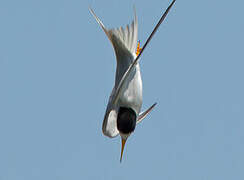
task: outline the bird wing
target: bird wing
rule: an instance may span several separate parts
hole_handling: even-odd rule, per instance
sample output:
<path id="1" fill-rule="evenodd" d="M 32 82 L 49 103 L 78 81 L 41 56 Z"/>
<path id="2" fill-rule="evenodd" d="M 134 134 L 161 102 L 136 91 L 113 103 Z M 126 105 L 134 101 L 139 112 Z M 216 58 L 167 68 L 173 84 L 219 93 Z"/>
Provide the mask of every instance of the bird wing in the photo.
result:
<path id="1" fill-rule="evenodd" d="M 161 17 L 157 24 L 150 35 L 145 43 L 142 48 L 140 52 L 133 62 L 131 64 L 123 75 L 116 89 L 115 94 L 113 100 L 114 105 L 117 102 L 122 91 L 121 90 L 125 83 L 128 79 L 134 68 L 138 63 L 139 61 L 139 59 L 144 50 L 147 46 L 150 41 L 158 29 L 161 24 L 164 20 L 171 8 L 175 2 L 177 0 L 173 0 L 169 6 Z"/>
<path id="2" fill-rule="evenodd" d="M 110 102 L 112 102 L 114 89 L 113 89 L 112 93 L 111 93 L 107 107 L 104 118 L 102 128 L 103 134 L 111 138 L 116 137 L 119 133 L 118 129 L 117 128 L 117 117 L 118 109 L 115 105 Z"/>
<path id="3" fill-rule="evenodd" d="M 139 114 L 139 116 L 136 123 L 138 124 L 139 123 L 149 114 L 156 105 L 158 103 L 155 103 L 145 111 Z"/>
<path id="4" fill-rule="evenodd" d="M 111 94 L 109 100 L 104 118 L 103 122 L 102 131 L 103 129 L 103 134 L 111 138 L 116 136 L 120 133 L 119 132 L 117 128 L 117 117 L 118 109 L 117 100 L 115 103 L 115 98 L 118 98 L 118 96 L 121 92 L 121 89 L 125 86 L 124 83 L 120 86 L 119 90 L 117 89 L 121 79 L 128 68 L 134 60 L 136 56 L 136 51 L 138 31 L 138 25 L 137 21 L 136 12 L 134 19 L 130 25 L 128 25 L 124 28 L 122 27 L 110 29 L 107 29 L 102 22 L 96 15 L 92 9 L 90 8 L 89 10 L 103 30 L 109 39 L 113 46 L 116 55 L 117 63 L 117 68 L 120 72 L 116 78 L 116 80 L 115 85 Z M 127 78 L 129 77 L 127 74 Z"/>

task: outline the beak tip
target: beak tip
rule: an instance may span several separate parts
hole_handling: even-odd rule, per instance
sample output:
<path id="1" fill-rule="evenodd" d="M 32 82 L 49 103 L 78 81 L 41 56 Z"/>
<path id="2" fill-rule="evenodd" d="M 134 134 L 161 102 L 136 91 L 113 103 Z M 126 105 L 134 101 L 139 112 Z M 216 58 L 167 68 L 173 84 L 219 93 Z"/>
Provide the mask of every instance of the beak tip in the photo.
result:
<path id="1" fill-rule="evenodd" d="M 121 154 L 120 159 L 120 164 L 122 161 L 123 154 L 125 143 L 126 143 L 126 139 L 121 138 L 122 140 Z"/>

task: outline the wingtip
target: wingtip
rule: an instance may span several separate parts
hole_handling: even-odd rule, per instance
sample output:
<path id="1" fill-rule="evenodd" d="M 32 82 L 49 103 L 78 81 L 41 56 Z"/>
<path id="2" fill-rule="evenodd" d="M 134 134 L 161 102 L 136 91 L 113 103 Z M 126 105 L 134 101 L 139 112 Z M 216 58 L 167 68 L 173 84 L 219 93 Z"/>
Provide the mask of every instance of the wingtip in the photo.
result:
<path id="1" fill-rule="evenodd" d="M 173 0 L 170 5 L 169 7 L 172 8 L 170 7 L 174 5 L 172 4 L 174 4 L 176 0 Z"/>
<path id="2" fill-rule="evenodd" d="M 91 7 L 89 7 L 89 10 L 90 12 L 98 23 L 98 24 L 104 28 L 105 28 L 105 27 L 102 22 L 97 16 Z"/>
<path id="3" fill-rule="evenodd" d="M 137 124 L 141 122 L 154 108 L 157 104 L 158 103 L 155 103 L 145 111 L 139 115 L 139 117 L 137 121 Z"/>
<path id="4" fill-rule="evenodd" d="M 95 13 L 94 12 L 91 7 L 90 5 L 88 8 L 91 14 L 94 16 Z"/>
<path id="5" fill-rule="evenodd" d="M 89 5 L 89 10 L 90 12 L 93 16 L 97 22 L 103 30 L 110 40 L 110 38 L 108 32 L 102 21 L 99 19 L 91 7 Z"/>

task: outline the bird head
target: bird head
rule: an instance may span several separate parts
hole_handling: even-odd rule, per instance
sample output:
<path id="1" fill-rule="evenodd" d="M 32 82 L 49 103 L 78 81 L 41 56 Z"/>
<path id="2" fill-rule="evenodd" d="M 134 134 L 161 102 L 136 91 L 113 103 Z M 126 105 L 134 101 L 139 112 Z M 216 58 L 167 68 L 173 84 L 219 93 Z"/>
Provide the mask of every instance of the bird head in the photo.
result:
<path id="1" fill-rule="evenodd" d="M 117 128 L 119 131 L 121 138 L 122 145 L 121 149 L 121 153 L 120 162 L 122 161 L 122 158 L 125 145 L 127 139 L 135 129 L 136 125 L 136 119 L 137 117 L 135 112 L 132 108 L 124 107 L 120 107 L 119 110 L 117 120 Z"/>

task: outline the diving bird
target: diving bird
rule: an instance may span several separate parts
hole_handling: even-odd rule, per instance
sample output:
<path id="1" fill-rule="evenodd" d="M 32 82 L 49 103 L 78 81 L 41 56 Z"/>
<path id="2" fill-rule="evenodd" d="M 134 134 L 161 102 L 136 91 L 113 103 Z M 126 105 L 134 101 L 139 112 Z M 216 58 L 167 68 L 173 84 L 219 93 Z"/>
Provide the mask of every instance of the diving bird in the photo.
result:
<path id="1" fill-rule="evenodd" d="M 115 79 L 115 83 L 110 96 L 104 118 L 102 128 L 103 134 L 111 138 L 115 137 L 120 134 L 121 138 L 122 144 L 121 150 L 120 161 L 121 162 L 126 141 L 130 135 L 134 132 L 136 125 L 144 119 L 151 111 L 155 107 L 156 103 L 155 103 L 145 111 L 141 113 L 142 99 L 142 82 L 140 70 L 139 59 L 142 53 L 157 30 L 158 28 L 165 18 L 175 1 L 173 0 L 162 16 L 142 48 L 140 48 L 140 44 L 137 38 L 138 34 L 138 23 L 136 14 L 134 9 L 134 19 L 130 25 L 128 25 L 124 28 L 122 27 L 110 29 L 107 29 L 91 8 L 89 10 L 103 30 L 112 44 L 115 52 L 117 63 Z"/>

